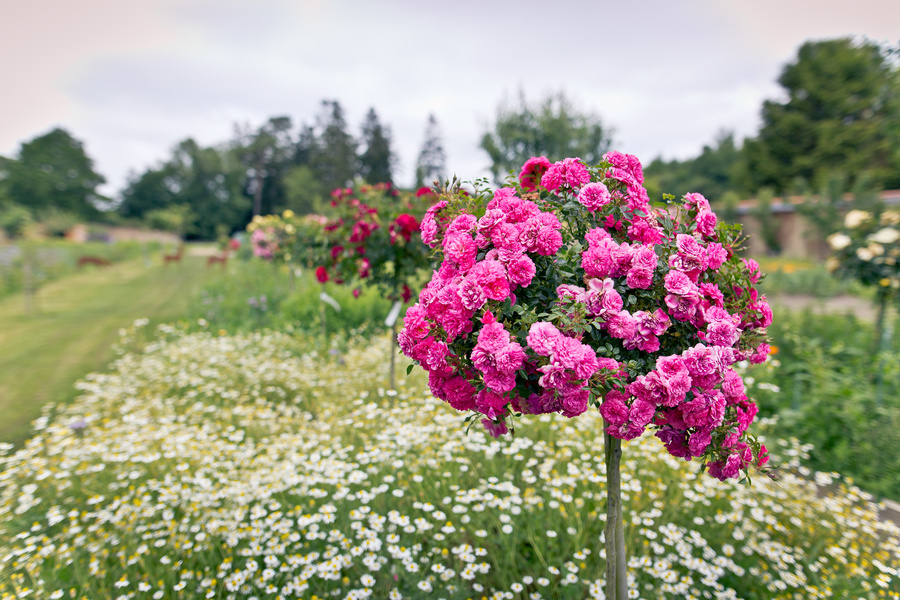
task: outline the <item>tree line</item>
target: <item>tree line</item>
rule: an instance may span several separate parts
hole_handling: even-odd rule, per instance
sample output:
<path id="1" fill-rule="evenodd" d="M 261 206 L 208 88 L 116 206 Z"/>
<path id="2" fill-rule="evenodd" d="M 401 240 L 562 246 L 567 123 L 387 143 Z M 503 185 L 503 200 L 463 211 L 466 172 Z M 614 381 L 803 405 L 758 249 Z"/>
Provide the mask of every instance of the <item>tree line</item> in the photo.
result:
<path id="1" fill-rule="evenodd" d="M 856 189 L 900 189 L 900 75 L 898 47 L 881 46 L 870 41 L 842 38 L 803 43 L 793 61 L 784 66 L 778 79 L 783 99 L 765 101 L 760 112 L 761 124 L 758 134 L 739 143 L 732 132 L 724 131 L 696 157 L 688 160 L 654 160 L 645 170 L 651 191 L 679 194 L 695 190 L 714 200 L 732 197 L 834 194 L 836 185 L 843 193 Z"/>
<path id="2" fill-rule="evenodd" d="M 301 215 L 322 210 L 332 190 L 360 180 L 370 183 L 393 183 L 397 157 L 393 147 L 390 127 L 382 123 L 373 107 L 362 121 L 358 137 L 353 135 L 339 100 L 324 100 L 314 122 L 296 127 L 289 116 L 272 117 L 260 126 L 235 125 L 232 138 L 222 143 L 204 147 L 191 137 L 176 144 L 169 158 L 139 173 L 132 173 L 116 199 L 104 198 L 97 190 L 106 180 L 96 170 L 82 143 L 61 127 L 23 143 L 16 157 L 0 159 L 0 226 L 13 234 L 31 219 L 58 225 L 53 233 L 79 221 L 137 222 L 200 239 L 212 239 L 245 227 L 253 215 L 277 213 L 289 209 Z M 430 115 L 425 127 L 424 139 L 416 165 L 416 185 L 445 177 L 446 158 L 437 117 Z"/>
<path id="3" fill-rule="evenodd" d="M 104 182 L 80 142 L 60 128 L 23 144 L 17 157 L 0 159 L 0 225 L 30 213 L 40 216 L 74 215 L 81 219 L 116 218 L 135 219 L 204 239 L 243 227 L 254 214 L 276 213 L 289 208 L 300 215 L 320 210 L 332 190 L 358 179 L 370 183 L 392 182 L 397 159 L 389 129 L 370 108 L 356 136 L 352 135 L 342 106 L 335 100 L 323 100 L 318 116 L 296 128 L 289 116 L 273 117 L 257 128 L 236 125 L 231 140 L 206 148 L 189 138 L 176 145 L 169 159 L 130 177 L 116 200 L 101 197 L 96 189 Z M 900 48 L 849 38 L 806 42 L 781 72 L 782 99 L 763 102 L 760 127 L 756 136 L 739 141 L 732 132 L 723 131 L 693 159 L 653 161 L 644 168 L 651 198 L 696 191 L 726 208 L 742 197 L 828 192 L 834 198 L 843 191 L 900 188 Z M 543 155 L 553 161 L 573 155 L 593 164 L 612 146 L 613 131 L 596 112 L 579 110 L 561 91 L 532 103 L 520 92 L 517 103 L 501 105 L 479 144 L 489 159 L 496 184 L 531 157 Z M 436 117 L 430 115 L 416 166 L 416 187 L 445 177 L 446 158 Z"/>

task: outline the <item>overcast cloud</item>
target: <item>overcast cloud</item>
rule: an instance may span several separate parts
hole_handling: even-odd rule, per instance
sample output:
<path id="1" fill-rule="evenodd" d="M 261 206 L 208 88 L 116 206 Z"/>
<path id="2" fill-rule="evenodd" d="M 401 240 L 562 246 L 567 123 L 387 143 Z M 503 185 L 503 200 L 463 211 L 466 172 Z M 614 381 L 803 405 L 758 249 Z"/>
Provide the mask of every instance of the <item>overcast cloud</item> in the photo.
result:
<path id="1" fill-rule="evenodd" d="M 485 175 L 488 159 L 477 143 L 502 100 L 514 100 L 520 88 L 532 100 L 562 89 L 582 109 L 597 112 L 614 131 L 615 147 L 650 161 L 653 157 L 686 158 L 695 155 L 723 129 L 734 130 L 739 138 L 756 133 L 762 100 L 780 96 L 776 76 L 805 40 L 860 34 L 882 43 L 900 41 L 900 1 L 857 1 L 851 14 L 845 2 L 757 0 L 753 3 L 697 0 L 677 3 L 660 0 L 637 2 L 573 1 L 569 3 L 460 1 L 440 3 L 405 0 L 145 0 L 141 2 L 37 0 L 22 2 L 0 0 L 4 5 L 0 31 L 0 78 L 5 84 L 0 99 L 0 154 L 15 155 L 21 142 L 61 125 L 84 142 L 99 171 L 110 180 L 104 192 L 117 194 L 129 171 L 140 171 L 166 158 L 176 142 L 190 136 L 207 145 L 227 140 L 235 123 L 258 125 L 270 116 L 289 115 L 296 124 L 313 121 L 323 98 L 340 100 L 355 135 L 369 106 L 391 127 L 400 162 L 396 180 L 409 186 L 428 114 L 434 112 L 442 128 L 449 169 L 467 179 Z"/>

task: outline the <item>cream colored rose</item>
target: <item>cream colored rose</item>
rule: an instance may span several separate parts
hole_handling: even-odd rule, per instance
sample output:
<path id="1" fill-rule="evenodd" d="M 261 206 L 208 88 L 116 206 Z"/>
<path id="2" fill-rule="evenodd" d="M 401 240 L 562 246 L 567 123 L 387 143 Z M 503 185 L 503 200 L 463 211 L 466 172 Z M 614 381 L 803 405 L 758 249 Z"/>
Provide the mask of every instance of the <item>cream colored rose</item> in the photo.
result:
<path id="1" fill-rule="evenodd" d="M 887 210 L 882 213 L 880 219 L 881 224 L 886 225 L 895 225 L 900 224 L 900 211 L 894 210 Z"/>
<path id="2" fill-rule="evenodd" d="M 845 227 L 852 229 L 857 227 L 872 216 L 868 211 L 854 210 L 850 210 L 845 217 L 844 222 Z"/>
<path id="3" fill-rule="evenodd" d="M 831 256 L 826 259 L 825 266 L 830 273 L 834 273 L 840 266 L 840 262 L 836 257 Z"/>
<path id="4" fill-rule="evenodd" d="M 892 227 L 885 227 L 868 237 L 868 240 L 882 244 L 891 244 L 900 239 L 900 232 L 896 229 Z"/>
<path id="5" fill-rule="evenodd" d="M 871 261 L 874 257 L 873 252 L 868 248 L 859 248 L 855 251 L 858 258 L 864 261 Z"/>
<path id="6" fill-rule="evenodd" d="M 841 250 L 849 246 L 852 242 L 851 238 L 845 234 L 841 233 L 834 233 L 827 238 L 827 241 L 833 250 Z"/>
<path id="7" fill-rule="evenodd" d="M 873 242 L 868 245 L 867 248 L 874 256 L 880 256 L 884 254 L 884 248 L 882 245 Z"/>
<path id="8" fill-rule="evenodd" d="M 288 223 L 285 227 L 285 229 L 286 233 L 291 234 L 293 234 L 295 232 L 295 228 L 293 225 L 289 224 Z"/>

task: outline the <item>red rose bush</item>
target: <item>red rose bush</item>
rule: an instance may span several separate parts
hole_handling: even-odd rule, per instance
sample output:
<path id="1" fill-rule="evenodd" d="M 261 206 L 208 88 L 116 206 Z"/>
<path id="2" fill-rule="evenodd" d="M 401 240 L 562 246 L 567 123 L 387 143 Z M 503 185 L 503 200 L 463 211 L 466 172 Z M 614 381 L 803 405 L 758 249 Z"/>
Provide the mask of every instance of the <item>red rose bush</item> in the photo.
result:
<path id="1" fill-rule="evenodd" d="M 707 200 L 699 194 L 687 194 L 681 202 L 652 205 L 644 188 L 641 163 L 633 156 L 610 151 L 599 166 L 587 166 L 575 157 L 552 163 L 542 156 L 526 161 L 518 182 L 490 193 L 478 190 L 472 195 L 447 189 L 421 220 L 421 238 L 435 251 L 440 265 L 407 313 L 398 339 L 402 352 L 427 369 L 432 393 L 458 410 L 471 412 L 495 437 L 513 430 L 516 416 L 556 412 L 572 419 L 594 406 L 602 413 L 608 435 L 627 441 L 651 429 L 675 457 L 701 460 L 718 479 L 732 478 L 767 461 L 766 449 L 746 432 L 757 411 L 732 364 L 743 360 L 764 361 L 768 353 L 765 330 L 773 318 L 766 300 L 753 287 L 760 277 L 758 264 L 737 257 L 741 233 L 736 227 L 719 223 Z"/>
<path id="2" fill-rule="evenodd" d="M 417 234 L 427 198 L 398 190 L 389 184 L 376 184 L 337 189 L 332 192 L 333 217 L 324 224 L 325 248 L 325 264 L 318 266 L 317 277 L 322 283 L 332 279 L 337 283 L 364 283 L 377 286 L 391 299 L 408 302 L 412 294 L 411 286 L 418 275 L 418 271 L 426 265 L 428 251 Z"/>

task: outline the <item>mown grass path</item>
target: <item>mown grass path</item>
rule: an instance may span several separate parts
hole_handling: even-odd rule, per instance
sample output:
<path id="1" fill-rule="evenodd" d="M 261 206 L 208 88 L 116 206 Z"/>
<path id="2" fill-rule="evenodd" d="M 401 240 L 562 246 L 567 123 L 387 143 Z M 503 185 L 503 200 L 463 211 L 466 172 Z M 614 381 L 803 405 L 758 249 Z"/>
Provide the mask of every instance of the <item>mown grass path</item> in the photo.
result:
<path id="1" fill-rule="evenodd" d="M 79 378 L 90 372 L 104 369 L 114 356 L 112 348 L 120 328 L 127 327 L 137 318 L 149 318 L 153 324 L 184 318 L 192 294 L 209 278 L 219 276 L 219 270 L 206 269 L 204 259 L 188 255 L 180 264 L 160 266 L 158 262 L 149 267 L 139 260 L 129 261 L 101 269 L 92 269 L 46 284 L 38 293 L 35 310 L 27 314 L 22 294 L 0 300 L 0 442 L 21 443 L 28 437 L 31 420 L 40 416 L 41 408 L 48 402 L 69 402 L 76 394 L 73 384 Z"/>

